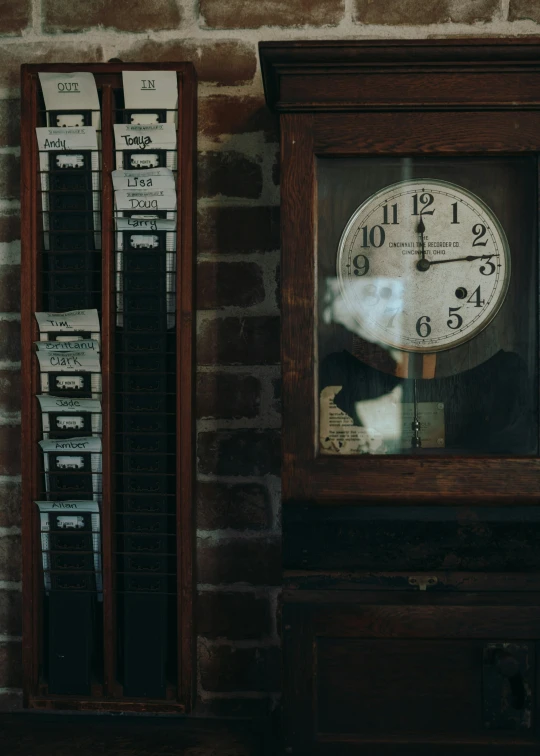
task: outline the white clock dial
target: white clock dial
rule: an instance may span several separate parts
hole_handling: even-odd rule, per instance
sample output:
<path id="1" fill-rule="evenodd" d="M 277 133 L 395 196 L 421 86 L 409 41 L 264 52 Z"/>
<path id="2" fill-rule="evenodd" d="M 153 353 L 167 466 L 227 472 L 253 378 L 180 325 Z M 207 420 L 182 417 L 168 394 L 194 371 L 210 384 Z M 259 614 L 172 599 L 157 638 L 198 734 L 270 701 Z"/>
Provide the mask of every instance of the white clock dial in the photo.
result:
<path id="1" fill-rule="evenodd" d="M 337 274 L 342 295 L 348 311 L 358 327 L 358 333 L 368 339 L 406 351 L 435 352 L 452 348 L 474 337 L 492 321 L 504 301 L 510 277 L 510 253 L 504 230 L 495 215 L 481 199 L 458 185 L 434 179 L 415 179 L 391 185 L 373 195 L 356 210 L 345 227 L 338 247 Z"/>

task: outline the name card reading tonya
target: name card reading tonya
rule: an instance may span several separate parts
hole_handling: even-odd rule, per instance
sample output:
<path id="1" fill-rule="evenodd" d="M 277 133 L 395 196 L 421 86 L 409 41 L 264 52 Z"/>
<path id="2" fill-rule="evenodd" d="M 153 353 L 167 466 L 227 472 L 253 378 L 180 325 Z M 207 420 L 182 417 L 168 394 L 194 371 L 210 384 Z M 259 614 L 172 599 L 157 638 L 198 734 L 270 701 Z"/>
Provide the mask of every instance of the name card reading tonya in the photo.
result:
<path id="1" fill-rule="evenodd" d="M 139 190 L 143 189 L 160 190 L 169 190 L 174 191 L 175 187 L 175 181 L 173 171 L 168 168 L 162 167 L 162 168 L 142 170 L 123 170 L 119 169 L 112 172 L 113 185 L 115 190 Z"/>
<path id="2" fill-rule="evenodd" d="M 174 123 L 161 123 L 159 124 L 136 125 L 130 124 L 115 124 L 114 127 L 116 150 L 132 150 L 136 151 L 153 149 L 172 150 L 176 150 L 176 128 Z"/>
<path id="3" fill-rule="evenodd" d="M 45 102 L 46 111 L 57 111 L 92 110 L 99 111 L 99 101 L 97 89 L 93 74 L 85 72 L 64 73 L 38 73 Z"/>
<path id="4" fill-rule="evenodd" d="M 38 351 L 37 354 L 41 372 L 55 372 L 68 373 L 73 372 L 77 373 L 86 372 L 99 373 L 100 369 L 99 355 L 94 352 L 52 352 Z"/>
<path id="5" fill-rule="evenodd" d="M 116 205 L 118 210 L 175 210 L 177 199 L 175 191 L 167 190 L 139 190 L 135 191 L 123 190 L 115 191 L 115 197 Z"/>
<path id="6" fill-rule="evenodd" d="M 177 75 L 175 71 L 122 71 L 125 108 L 129 110 L 140 108 L 145 110 L 176 109 L 178 101 L 178 94 Z"/>
<path id="7" fill-rule="evenodd" d="M 83 126 L 81 127 L 37 127 L 36 132 L 39 151 L 45 151 L 98 150 L 97 135 L 95 127 L 91 126 Z"/>
<path id="8" fill-rule="evenodd" d="M 38 395 L 37 398 L 39 401 L 42 412 L 67 413 L 78 412 L 101 413 L 101 405 L 100 400 L 83 398 L 65 398 L 42 395 Z"/>
<path id="9" fill-rule="evenodd" d="M 53 352 L 100 352 L 100 345 L 98 341 L 94 339 L 82 339 L 80 340 L 74 340 L 60 341 L 56 340 L 52 341 L 41 341 L 35 342 L 38 351 Z"/>
<path id="10" fill-rule="evenodd" d="M 39 328 L 40 332 L 61 332 L 65 331 L 86 332 L 98 332 L 100 327 L 99 324 L 99 318 L 97 309 L 87 309 L 85 310 L 76 310 L 64 312 L 36 312 L 35 315 Z"/>

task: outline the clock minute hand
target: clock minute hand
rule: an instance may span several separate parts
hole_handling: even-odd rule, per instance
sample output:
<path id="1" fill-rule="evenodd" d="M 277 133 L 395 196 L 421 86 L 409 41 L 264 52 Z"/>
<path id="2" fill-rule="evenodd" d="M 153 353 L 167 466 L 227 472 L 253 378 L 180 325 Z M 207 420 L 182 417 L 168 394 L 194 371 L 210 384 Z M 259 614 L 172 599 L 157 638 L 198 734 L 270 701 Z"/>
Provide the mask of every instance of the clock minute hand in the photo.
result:
<path id="1" fill-rule="evenodd" d="M 417 229 L 421 236 L 421 258 L 417 261 L 416 266 L 417 270 L 421 272 L 425 272 L 429 269 L 430 265 L 430 261 L 426 259 L 425 252 L 425 243 L 424 234 L 426 229 L 422 217 L 420 219 Z"/>
<path id="2" fill-rule="evenodd" d="M 499 255 L 490 254 L 492 255 L 476 255 L 478 256 L 471 255 L 463 257 L 447 259 L 434 260 L 430 260 L 430 265 L 434 265 L 438 264 L 454 262 L 459 261 L 472 261 L 476 260 L 487 259 L 498 256 Z"/>

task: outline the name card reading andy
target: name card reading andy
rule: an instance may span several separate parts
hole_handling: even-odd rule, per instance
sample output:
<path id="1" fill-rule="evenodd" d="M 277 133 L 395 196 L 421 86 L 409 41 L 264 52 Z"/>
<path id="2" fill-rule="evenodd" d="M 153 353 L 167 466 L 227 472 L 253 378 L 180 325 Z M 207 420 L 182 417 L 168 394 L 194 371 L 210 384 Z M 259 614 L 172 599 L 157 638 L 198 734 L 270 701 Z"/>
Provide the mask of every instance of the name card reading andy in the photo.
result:
<path id="1" fill-rule="evenodd" d="M 143 125 L 123 124 L 115 124 L 114 127 L 116 150 L 126 150 L 139 151 L 155 149 L 168 150 L 176 150 L 176 129 L 174 123 L 162 123 L 160 124 L 147 124 Z"/>
<path id="2" fill-rule="evenodd" d="M 92 126 L 84 126 L 80 127 L 37 127 L 36 132 L 39 151 L 45 151 L 93 150 L 96 151 L 98 148 L 96 129 Z"/>
<path id="3" fill-rule="evenodd" d="M 101 404 L 99 400 L 84 398 L 65 398 L 42 395 L 37 395 L 42 412 L 67 413 L 80 412 L 101 413 Z"/>
<path id="4" fill-rule="evenodd" d="M 118 210 L 138 210 L 142 211 L 153 210 L 175 210 L 177 201 L 176 192 L 168 190 L 158 190 L 154 191 L 150 190 L 139 190 L 135 191 L 123 190 L 115 191 L 115 196 L 116 206 Z"/>
<path id="5" fill-rule="evenodd" d="M 66 331 L 83 332 L 99 332 L 99 319 L 97 309 L 87 309 L 85 310 L 76 310 L 64 312 L 35 312 L 40 332 L 62 332 Z"/>
<path id="6" fill-rule="evenodd" d="M 100 365 L 98 353 L 86 352 L 50 352 L 38 351 L 37 355 L 39 362 L 41 372 L 52 372 L 71 373 L 92 372 L 96 373 L 100 372 Z"/>
<path id="7" fill-rule="evenodd" d="M 162 168 L 143 170 L 113 170 L 112 175 L 113 185 L 115 190 L 166 190 L 175 191 L 175 181 L 173 171 L 167 168 L 163 167 Z"/>
<path id="8" fill-rule="evenodd" d="M 51 352 L 94 352 L 98 353 L 100 350 L 100 345 L 98 341 L 94 339 L 80 339 L 82 340 L 64 341 L 41 341 L 35 342 L 38 351 Z"/>

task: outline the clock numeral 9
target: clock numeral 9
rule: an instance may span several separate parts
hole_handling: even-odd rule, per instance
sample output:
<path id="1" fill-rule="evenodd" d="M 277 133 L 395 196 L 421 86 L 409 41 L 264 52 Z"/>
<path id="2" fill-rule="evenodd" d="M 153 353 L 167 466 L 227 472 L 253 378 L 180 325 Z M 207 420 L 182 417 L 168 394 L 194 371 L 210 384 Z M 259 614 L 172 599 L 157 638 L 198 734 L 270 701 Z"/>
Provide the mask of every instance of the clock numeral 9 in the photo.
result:
<path id="1" fill-rule="evenodd" d="M 364 255 L 358 255 L 353 259 L 354 273 L 355 276 L 363 276 L 367 274 L 369 270 L 369 259 Z M 358 262 L 362 260 L 364 262 Z"/>
<path id="2" fill-rule="evenodd" d="M 385 232 L 381 225 L 377 225 L 370 229 L 369 231 L 367 226 L 362 227 L 362 247 L 365 248 L 371 246 L 379 249 L 384 243 L 385 239 Z M 369 237 L 369 243 L 367 242 Z"/>
<path id="3" fill-rule="evenodd" d="M 486 235 L 487 230 L 484 224 L 479 223 L 474 225 L 472 229 L 472 233 L 476 235 L 474 240 L 472 246 L 486 246 L 488 241 L 487 238 L 484 242 L 479 241 Z"/>
<path id="4" fill-rule="evenodd" d="M 416 331 L 418 335 L 422 338 L 426 338 L 430 335 L 432 330 L 430 325 L 431 319 L 426 315 L 419 318 L 416 324 Z"/>
<path id="5" fill-rule="evenodd" d="M 463 323 L 463 318 L 456 312 L 462 308 L 460 307 L 449 307 L 449 318 L 447 321 L 447 325 L 450 329 L 455 330 L 459 329 Z M 455 317 L 455 323 L 453 320 Z"/>
<path id="6" fill-rule="evenodd" d="M 434 215 L 434 210 L 427 210 L 434 203 L 434 198 L 432 194 L 424 193 L 419 196 L 418 194 L 413 194 L 413 215 Z M 419 210 L 419 203 L 425 206 Z"/>

